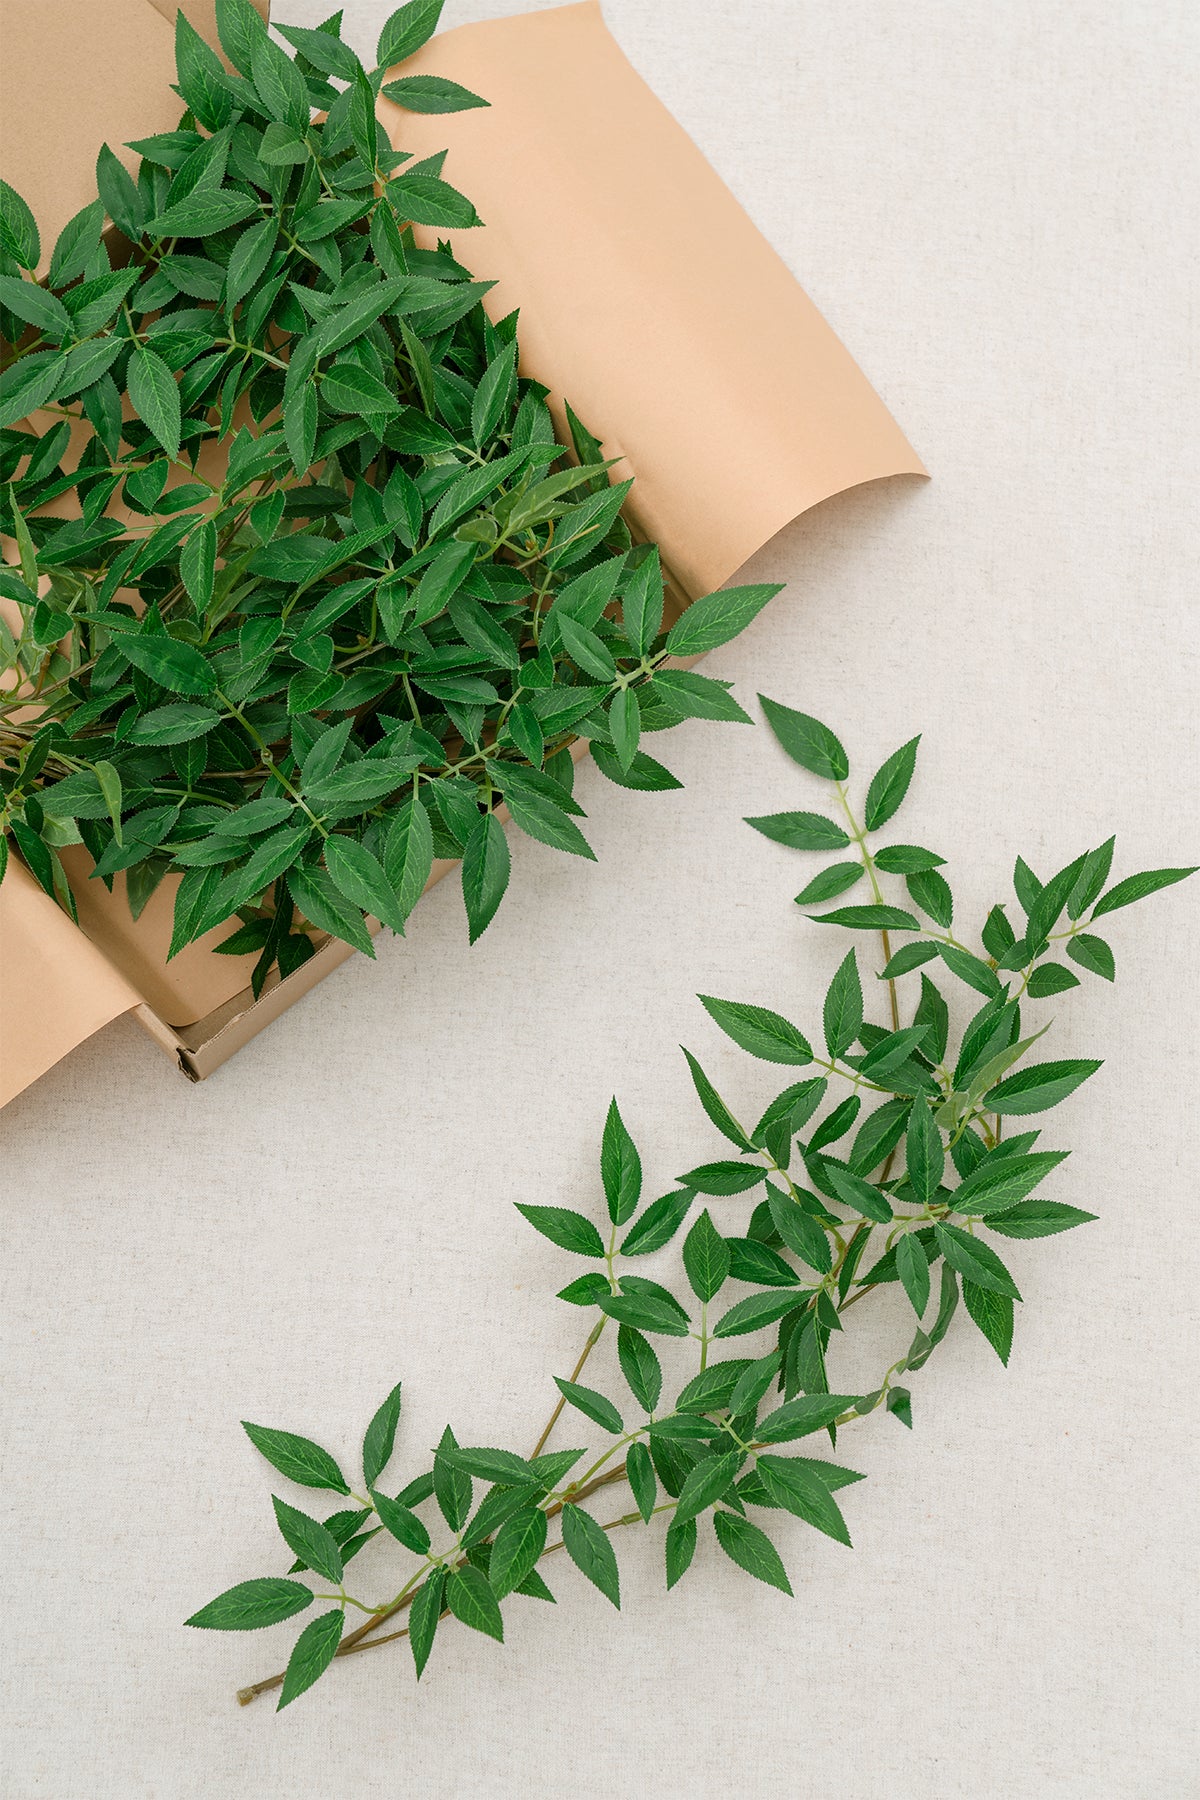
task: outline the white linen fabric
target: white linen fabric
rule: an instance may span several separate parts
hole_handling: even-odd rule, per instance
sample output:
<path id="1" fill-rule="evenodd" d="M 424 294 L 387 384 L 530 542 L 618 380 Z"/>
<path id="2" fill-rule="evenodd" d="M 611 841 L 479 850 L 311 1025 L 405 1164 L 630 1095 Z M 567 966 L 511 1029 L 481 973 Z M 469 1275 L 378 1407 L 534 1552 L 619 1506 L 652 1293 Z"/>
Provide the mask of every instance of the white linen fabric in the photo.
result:
<path id="1" fill-rule="evenodd" d="M 638 797 L 580 771 L 597 868 L 514 836 L 513 892 L 472 952 L 453 880 L 440 885 L 374 967 L 356 958 L 203 1086 L 189 1088 L 128 1020 L 109 1027 L 10 1106 L 0 1122 L 6 1261 L 5 1795 L 12 1800 L 330 1800 L 330 1796 L 689 1796 L 835 1794 L 846 1800 L 1179 1800 L 1196 1788 L 1195 1292 L 1196 889 L 1182 886 L 1112 920 L 1119 975 L 1056 1001 L 1055 1053 L 1105 1055 L 1105 1069 L 1048 1122 L 1047 1142 L 1078 1147 L 1053 1189 L 1101 1218 L 1078 1234 L 1010 1248 L 1025 1304 L 1007 1373 L 965 1317 L 914 1383 L 915 1431 L 882 1417 L 846 1433 L 839 1454 L 871 1478 L 845 1496 L 853 1553 L 779 1515 L 794 1603 L 751 1581 L 707 1539 L 683 1585 L 664 1599 L 659 1534 L 624 1534 L 620 1616 L 559 1558 L 557 1608 L 515 1605 L 506 1648 L 446 1627 L 419 1690 L 403 1646 L 355 1658 L 285 1713 L 234 1706 L 234 1688 L 281 1665 L 292 1628 L 244 1636 L 184 1632 L 182 1619 L 228 1584 L 281 1566 L 268 1495 L 282 1487 L 239 1430 L 241 1417 L 307 1433 L 351 1460 L 368 1416 L 396 1378 L 406 1382 L 398 1467 L 415 1472 L 448 1418 L 463 1441 L 529 1444 L 580 1344 L 580 1316 L 551 1297 L 575 1269 L 517 1218 L 514 1200 L 596 1206 L 599 1129 L 616 1091 L 658 1191 L 719 1144 L 697 1107 L 677 1044 L 687 1043 L 748 1110 L 780 1085 L 723 1042 L 692 996 L 700 990 L 772 1004 L 813 1027 L 842 942 L 801 920 L 790 900 L 816 863 L 752 835 L 741 815 L 821 803 L 818 784 L 786 761 L 764 729 L 695 724 L 659 741 L 685 791 Z M 1043 872 L 1116 829 L 1119 872 L 1196 859 L 1195 362 L 1189 363 L 1197 13 L 1182 0 L 819 5 L 810 0 L 607 0 L 610 26 L 859 358 L 934 475 L 845 495 L 796 523 L 754 560 L 749 578 L 789 580 L 789 590 L 706 670 L 815 713 L 843 734 L 860 782 L 907 736 L 923 732 L 919 771 L 897 835 L 945 853 L 965 919 L 1001 895 L 1017 851 Z M 866 1383 L 908 1326 L 890 1298 L 875 1303 L 845 1377 Z M 384 0 L 348 0 L 348 35 L 372 48 Z M 462 0 L 447 23 L 511 11 L 514 0 Z M 281 17 L 316 24 L 327 0 L 278 0 Z"/>

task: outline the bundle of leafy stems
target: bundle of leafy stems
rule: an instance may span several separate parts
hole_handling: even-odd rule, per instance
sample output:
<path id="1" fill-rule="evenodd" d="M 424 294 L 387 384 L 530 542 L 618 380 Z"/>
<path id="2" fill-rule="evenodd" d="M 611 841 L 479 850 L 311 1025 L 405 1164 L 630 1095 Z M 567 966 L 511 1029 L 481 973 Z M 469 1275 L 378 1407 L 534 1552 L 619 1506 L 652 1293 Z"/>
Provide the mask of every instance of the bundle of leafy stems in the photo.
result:
<path id="1" fill-rule="evenodd" d="M 314 952 L 314 927 L 371 954 L 370 918 L 400 933 L 438 858 L 459 859 L 471 940 L 487 927 L 507 887 L 510 856 L 497 808 L 538 841 L 587 858 L 569 746 L 585 736 L 606 776 L 639 791 L 680 786 L 641 741 L 687 717 L 746 720 L 726 684 L 673 665 L 729 640 L 778 589 L 758 584 L 701 597 L 665 629 L 666 574 L 655 546 L 634 540 L 621 513 L 631 482 L 612 480 L 598 441 L 567 408 L 570 444 L 558 441 L 544 386 L 518 373 L 517 314 L 492 322 L 482 303 L 492 283 L 472 280 L 445 242 L 421 248 L 412 227 L 464 229 L 480 222 L 471 201 L 442 178 L 442 155 L 420 161 L 390 146 L 375 120 L 378 95 L 412 112 L 454 112 L 487 102 L 434 76 L 387 76 L 434 32 L 443 0 L 410 0 L 385 23 L 371 72 L 341 39 L 339 14 L 316 30 L 279 26 L 289 57 L 247 0 L 216 0 L 216 25 L 232 71 L 178 14 L 178 89 L 187 108 L 178 129 L 139 142 L 136 180 L 107 147 L 97 162 L 98 197 L 63 228 L 41 281 L 39 231 L 23 199 L 0 182 L 0 528 L 16 541 L 17 563 L 0 567 L 0 595 L 20 609 L 21 631 L 0 630 L 0 878 L 9 836 L 45 891 L 76 912 L 59 851 L 81 841 L 106 885 L 122 874 L 135 918 L 165 875 L 179 875 L 170 955 L 230 920 L 225 953 L 255 956 L 252 986 L 294 971 Z"/>
<path id="2" fill-rule="evenodd" d="M 846 1428 L 880 1409 L 911 1427 L 911 1392 L 901 1378 L 920 1369 L 949 1329 L 959 1304 L 1007 1365 L 1019 1288 L 990 1239 L 1031 1240 L 1071 1229 L 1096 1215 L 1038 1191 L 1068 1152 L 1042 1148 L 1026 1120 L 1061 1103 L 1101 1066 L 1095 1059 L 1032 1060 L 1051 1023 L 1029 1017 L 1031 1006 L 1080 985 L 1078 969 L 1112 981 L 1115 957 L 1097 922 L 1195 871 L 1184 867 L 1138 873 L 1109 885 L 1114 840 L 1078 856 L 1043 882 L 1021 857 L 1015 862 L 1016 926 L 1001 903 L 989 910 L 976 947 L 959 936 L 942 856 L 913 843 L 876 841 L 903 801 L 915 769 L 917 739 L 902 745 L 871 778 L 861 811 L 851 802 L 848 758 L 836 734 L 812 717 L 764 698 L 764 713 L 784 752 L 829 787 L 830 808 L 748 819 L 761 834 L 801 850 L 840 853 L 796 897 L 808 909 L 860 887 L 870 898 L 813 916 L 881 943 L 888 1022 L 868 1022 L 857 949 L 847 951 L 823 998 L 823 1051 L 783 1014 L 761 1005 L 700 996 L 711 1020 L 751 1057 L 804 1072 L 771 1099 L 753 1126 L 736 1116 L 690 1051 L 684 1051 L 706 1117 L 734 1151 L 683 1172 L 672 1189 L 644 1205 L 642 1160 L 614 1099 L 599 1151 L 605 1222 L 563 1205 L 521 1204 L 518 1209 L 542 1236 L 591 1265 L 557 1295 L 590 1320 L 582 1350 L 531 1450 L 461 1445 L 447 1426 L 426 1468 L 397 1490 L 380 1485 L 395 1450 L 402 1389 L 391 1390 L 364 1434 L 361 1489 L 353 1489 L 333 1455 L 308 1438 L 246 1422 L 245 1431 L 270 1464 L 294 1484 L 339 1495 L 339 1508 L 322 1520 L 276 1496 L 275 1522 L 294 1561 L 288 1573 L 245 1580 L 204 1606 L 187 1623 L 223 1631 L 261 1628 L 327 1604 L 300 1632 L 284 1671 L 240 1690 L 241 1703 L 278 1688 L 281 1708 L 309 1688 L 337 1658 L 405 1639 L 421 1676 L 443 1620 L 452 1619 L 501 1642 L 512 1595 L 554 1600 L 541 1566 L 560 1550 L 617 1607 L 621 1587 L 613 1534 L 663 1518 L 667 1587 L 691 1566 L 703 1522 L 734 1564 L 788 1595 L 792 1589 L 777 1547 L 757 1519 L 789 1514 L 846 1546 L 851 1540 L 835 1494 L 863 1476 L 826 1456 L 780 1449 L 826 1432 L 835 1451 Z M 886 1284 L 899 1284 L 917 1320 L 914 1335 L 867 1393 L 831 1392 L 828 1360 L 851 1307 Z M 375 1538 L 393 1558 L 398 1544 L 414 1558 L 377 1601 L 347 1592 L 346 1565 Z M 610 1327 L 616 1327 L 616 1397 L 579 1379 Z M 663 1250 L 686 1226 L 676 1285 L 635 1273 L 639 1258 Z M 547 1449 L 564 1411 L 600 1433 L 588 1448 Z M 692 1366 L 666 1380 L 657 1346 L 666 1338 L 691 1349 Z M 584 1503 L 623 1483 L 634 1505 L 594 1514 Z M 716 1223 L 742 1195 L 753 1208 L 740 1228 Z M 721 1357 L 729 1339 L 751 1339 L 746 1355 Z M 919 972 L 919 991 L 902 1006 L 900 986 Z M 885 897 L 884 884 L 902 880 L 902 904 Z M 366 1618 L 346 1632 L 348 1609 Z M 717 1302 L 728 1282 L 743 1292 Z"/>

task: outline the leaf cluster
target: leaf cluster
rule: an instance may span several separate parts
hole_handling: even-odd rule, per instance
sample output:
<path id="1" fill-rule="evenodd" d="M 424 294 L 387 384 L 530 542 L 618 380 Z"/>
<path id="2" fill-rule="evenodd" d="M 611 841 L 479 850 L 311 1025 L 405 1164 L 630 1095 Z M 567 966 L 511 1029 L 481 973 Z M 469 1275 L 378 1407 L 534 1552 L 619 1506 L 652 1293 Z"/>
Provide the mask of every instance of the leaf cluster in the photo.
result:
<path id="1" fill-rule="evenodd" d="M 568 408 L 566 441 L 558 436 L 544 387 L 520 371 L 516 312 L 493 322 L 482 304 L 493 283 L 473 280 L 440 234 L 479 223 L 473 204 L 444 178 L 442 154 L 419 161 L 390 147 L 375 117 L 379 95 L 412 112 L 450 112 L 487 104 L 451 82 L 390 74 L 437 26 L 441 0 L 411 0 L 386 23 L 370 70 L 341 38 L 337 14 L 318 29 L 279 26 L 289 56 L 247 0 L 216 0 L 224 63 L 180 14 L 176 27 L 180 127 L 135 143 L 137 176 L 106 146 L 97 163 L 97 197 L 63 228 L 41 280 L 39 231 L 22 198 L 0 183 L 0 527 L 16 539 L 19 562 L 0 571 L 0 592 L 20 613 L 20 631 L 0 631 L 0 824 L 43 887 L 74 911 L 59 851 L 81 841 L 106 885 L 123 875 L 135 917 L 167 874 L 179 876 L 171 954 L 231 919 L 224 952 L 255 957 L 254 988 L 312 955 L 315 929 L 371 954 L 371 919 L 401 933 L 437 859 L 458 861 L 472 941 L 490 924 L 509 881 L 510 852 L 497 815 L 502 805 L 523 834 L 588 859 L 569 748 L 585 737 L 607 777 L 640 792 L 681 785 L 642 743 L 685 718 L 747 719 L 722 682 L 666 665 L 727 641 L 778 591 L 767 584 L 706 595 L 672 625 L 656 547 L 633 540 L 621 512 L 630 482 L 613 482 L 598 441 Z"/>

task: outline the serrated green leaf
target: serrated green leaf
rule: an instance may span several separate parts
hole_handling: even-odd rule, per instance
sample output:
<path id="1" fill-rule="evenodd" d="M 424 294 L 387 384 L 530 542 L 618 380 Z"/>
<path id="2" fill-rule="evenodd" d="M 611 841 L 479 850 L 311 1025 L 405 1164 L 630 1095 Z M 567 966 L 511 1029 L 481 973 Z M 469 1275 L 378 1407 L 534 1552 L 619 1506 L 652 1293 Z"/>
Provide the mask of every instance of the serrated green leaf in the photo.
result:
<path id="1" fill-rule="evenodd" d="M 304 1628 L 294 1647 L 285 1672 L 277 1710 L 281 1710 L 313 1685 L 331 1664 L 341 1640 L 345 1619 L 344 1610 L 339 1607 L 318 1616 Z"/>
<path id="2" fill-rule="evenodd" d="M 242 1582 L 227 1590 L 184 1622 L 188 1625 L 208 1629 L 233 1630 L 255 1630 L 286 1620 L 311 1604 L 313 1595 L 310 1589 L 295 1581 L 269 1577 Z"/>
<path id="3" fill-rule="evenodd" d="M 801 766 L 824 779 L 843 782 L 849 775 L 849 762 L 843 747 L 831 730 L 812 717 L 784 706 L 760 694 L 759 698 L 769 725 L 786 753 Z"/>
<path id="4" fill-rule="evenodd" d="M 940 1221 L 935 1228 L 936 1240 L 948 1264 L 967 1280 L 991 1291 L 1018 1300 L 1022 1298 L 1004 1264 L 986 1244 L 957 1227 Z"/>
<path id="5" fill-rule="evenodd" d="M 706 1303 L 714 1298 L 728 1276 L 730 1269 L 730 1253 L 728 1245 L 717 1231 L 706 1208 L 700 1213 L 684 1240 L 682 1258 L 689 1284 L 698 1299 Z"/>
<path id="6" fill-rule="evenodd" d="M 770 839 L 795 848 L 815 851 L 836 850 L 848 847 L 851 842 L 849 835 L 838 825 L 820 815 L 810 812 L 796 811 L 746 818 L 745 822 Z"/>
<path id="7" fill-rule="evenodd" d="M 619 1575 L 615 1553 L 607 1535 L 600 1524 L 578 1505 L 570 1504 L 564 1508 L 561 1518 L 564 1545 L 570 1558 L 582 1572 L 616 1608 L 620 1607 Z"/>
<path id="8" fill-rule="evenodd" d="M 802 1065 L 813 1061 L 811 1046 L 801 1032 L 785 1018 L 769 1009 L 746 1003 L 737 1003 L 700 994 L 699 999 L 718 1026 L 742 1048 L 762 1060 L 793 1065 Z"/>
<path id="9" fill-rule="evenodd" d="M 335 1460 L 322 1448 L 307 1438 L 286 1432 L 242 1421 L 243 1427 L 251 1441 L 270 1464 L 287 1477 L 302 1486 L 331 1490 L 348 1495 L 350 1490 Z"/>
<path id="10" fill-rule="evenodd" d="M 518 1204 L 517 1209 L 540 1233 L 561 1248 L 591 1256 L 604 1256 L 603 1242 L 595 1225 L 582 1214 L 567 1208 Z"/>
<path id="11" fill-rule="evenodd" d="M 920 736 L 911 739 L 885 761 L 872 778 L 865 803 L 865 824 L 868 831 L 876 830 L 894 816 L 906 795 L 913 775 Z"/>

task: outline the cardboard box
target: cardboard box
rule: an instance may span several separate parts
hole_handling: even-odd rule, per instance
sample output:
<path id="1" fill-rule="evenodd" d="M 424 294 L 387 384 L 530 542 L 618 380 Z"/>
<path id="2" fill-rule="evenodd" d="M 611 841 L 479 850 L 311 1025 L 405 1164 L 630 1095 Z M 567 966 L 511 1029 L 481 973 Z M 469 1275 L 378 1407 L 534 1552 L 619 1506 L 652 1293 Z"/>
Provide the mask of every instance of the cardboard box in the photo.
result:
<path id="1" fill-rule="evenodd" d="M 488 98 L 490 106 L 458 115 L 411 115 L 382 100 L 379 113 L 395 145 L 421 156 L 449 147 L 448 174 L 474 201 L 486 225 L 454 236 L 456 253 L 475 273 L 498 280 L 487 302 L 497 317 L 521 307 L 521 370 L 547 384 L 559 411 L 564 394 L 635 483 L 626 511 L 635 533 L 660 544 L 676 609 L 721 585 L 767 540 L 805 509 L 846 488 L 889 475 L 925 473 L 919 460 L 853 360 L 694 145 L 631 68 L 590 2 L 457 29 L 433 39 L 405 69 L 447 75 Z M 330 940 L 288 980 L 271 979 L 257 1002 L 247 986 L 252 959 L 214 956 L 224 926 L 166 964 L 174 883 L 165 881 L 135 924 L 121 892 L 87 881 L 85 857 L 77 864 L 78 930 L 16 863 L 0 889 L 0 1105 L 107 1020 L 129 1010 L 192 1079 L 202 1079 L 354 952 Z M 170 0 L 4 0 L 4 54 L 0 106 L 0 171 L 34 206 L 47 254 L 61 225 L 94 196 L 94 159 L 103 141 L 132 164 L 126 142 L 177 124 Z M 50 160 L 23 122 L 54 115 L 70 121 Z M 214 0 L 184 0 L 191 22 L 214 42 Z M 528 206 L 528 169 L 538 169 L 537 209 Z"/>

